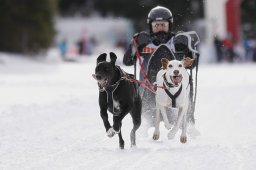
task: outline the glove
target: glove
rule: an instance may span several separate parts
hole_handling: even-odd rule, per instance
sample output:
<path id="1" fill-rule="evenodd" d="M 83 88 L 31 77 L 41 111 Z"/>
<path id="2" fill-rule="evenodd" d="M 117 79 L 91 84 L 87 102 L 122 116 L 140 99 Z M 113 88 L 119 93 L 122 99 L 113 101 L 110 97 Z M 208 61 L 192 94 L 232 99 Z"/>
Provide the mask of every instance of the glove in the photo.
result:
<path id="1" fill-rule="evenodd" d="M 135 39 L 137 43 L 137 46 L 138 48 L 142 48 L 146 46 L 147 44 L 151 43 L 151 39 L 150 35 L 146 32 L 139 32 L 141 33 L 136 33 L 133 37 L 133 39 Z"/>
<path id="2" fill-rule="evenodd" d="M 186 55 L 189 51 L 188 46 L 188 41 L 187 37 L 183 35 L 178 35 L 180 36 L 175 36 L 174 39 L 173 44 L 174 42 L 175 51 L 178 52 L 184 52 Z"/>

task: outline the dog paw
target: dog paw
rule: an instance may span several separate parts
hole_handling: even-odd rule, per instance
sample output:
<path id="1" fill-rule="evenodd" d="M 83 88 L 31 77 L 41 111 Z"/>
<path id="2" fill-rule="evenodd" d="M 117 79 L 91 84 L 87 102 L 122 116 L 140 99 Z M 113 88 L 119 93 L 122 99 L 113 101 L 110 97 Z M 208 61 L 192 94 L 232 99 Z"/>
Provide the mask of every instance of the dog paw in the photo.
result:
<path id="1" fill-rule="evenodd" d="M 187 142 L 187 136 L 181 136 L 180 138 L 180 142 L 184 144 Z"/>
<path id="2" fill-rule="evenodd" d="M 154 132 L 153 136 L 153 140 L 158 140 L 160 136 L 160 133 L 158 132 Z"/>
<path id="3" fill-rule="evenodd" d="M 120 129 L 119 131 L 115 131 L 113 128 L 110 128 L 107 132 L 107 136 L 110 137 L 112 137 L 116 134 L 120 132 Z"/>
<path id="4" fill-rule="evenodd" d="M 124 149 L 124 143 L 119 143 L 119 147 L 120 149 Z"/>

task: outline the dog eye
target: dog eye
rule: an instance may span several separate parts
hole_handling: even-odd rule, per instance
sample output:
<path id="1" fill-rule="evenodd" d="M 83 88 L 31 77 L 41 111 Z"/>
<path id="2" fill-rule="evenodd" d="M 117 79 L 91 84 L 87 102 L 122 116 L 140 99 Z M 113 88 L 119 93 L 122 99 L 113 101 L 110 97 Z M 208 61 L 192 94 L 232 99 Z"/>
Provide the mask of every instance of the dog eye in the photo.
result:
<path id="1" fill-rule="evenodd" d="M 174 66 L 170 65 L 169 64 L 169 68 L 172 68 Z"/>
<path id="2" fill-rule="evenodd" d="M 182 67 L 181 63 L 180 65 L 179 63 L 179 67 Z"/>

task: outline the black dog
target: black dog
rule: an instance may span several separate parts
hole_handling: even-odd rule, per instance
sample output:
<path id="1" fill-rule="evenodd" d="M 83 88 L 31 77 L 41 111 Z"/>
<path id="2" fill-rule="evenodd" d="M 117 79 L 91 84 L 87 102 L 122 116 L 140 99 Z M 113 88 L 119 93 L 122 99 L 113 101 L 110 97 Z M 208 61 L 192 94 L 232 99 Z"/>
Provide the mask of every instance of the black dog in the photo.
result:
<path id="1" fill-rule="evenodd" d="M 140 127 L 141 121 L 141 98 L 138 92 L 138 85 L 130 81 L 129 79 L 132 78 L 132 75 L 125 73 L 120 67 L 115 64 L 117 58 L 115 54 L 111 52 L 110 57 L 111 61 L 107 63 L 106 58 L 107 54 L 105 53 L 101 54 L 97 59 L 97 65 L 95 70 L 95 74 L 92 76 L 98 81 L 99 91 L 99 100 L 100 112 L 108 137 L 112 137 L 117 133 L 119 137 L 119 145 L 122 150 L 124 147 L 124 141 L 121 133 L 122 119 L 130 112 L 133 122 L 133 128 L 131 131 L 130 136 L 131 142 L 131 146 L 136 146 L 135 135 L 136 130 Z M 113 114 L 113 126 L 111 126 L 108 120 L 108 115 L 107 110 Z"/>

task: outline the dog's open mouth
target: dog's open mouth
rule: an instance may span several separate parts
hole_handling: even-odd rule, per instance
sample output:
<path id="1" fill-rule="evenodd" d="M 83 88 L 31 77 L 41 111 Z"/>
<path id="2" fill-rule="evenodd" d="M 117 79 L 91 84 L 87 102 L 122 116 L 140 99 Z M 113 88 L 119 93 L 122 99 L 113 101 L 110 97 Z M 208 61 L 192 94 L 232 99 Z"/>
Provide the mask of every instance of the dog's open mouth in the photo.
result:
<path id="1" fill-rule="evenodd" d="M 107 78 L 103 79 L 97 79 L 96 75 L 94 74 L 92 75 L 95 80 L 97 80 L 99 88 L 102 89 L 108 85 L 108 81 Z"/>
<path id="2" fill-rule="evenodd" d="M 108 82 L 106 78 L 105 80 L 98 80 L 98 84 L 100 88 L 101 89 L 107 86 Z"/>
<path id="3" fill-rule="evenodd" d="M 174 75 L 176 76 L 170 76 L 171 79 L 174 85 L 177 86 L 181 83 L 182 79 L 182 75 L 177 75 L 179 76 Z"/>

